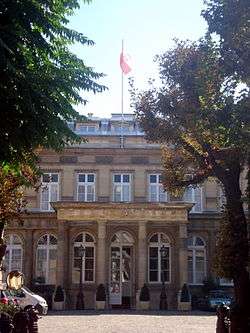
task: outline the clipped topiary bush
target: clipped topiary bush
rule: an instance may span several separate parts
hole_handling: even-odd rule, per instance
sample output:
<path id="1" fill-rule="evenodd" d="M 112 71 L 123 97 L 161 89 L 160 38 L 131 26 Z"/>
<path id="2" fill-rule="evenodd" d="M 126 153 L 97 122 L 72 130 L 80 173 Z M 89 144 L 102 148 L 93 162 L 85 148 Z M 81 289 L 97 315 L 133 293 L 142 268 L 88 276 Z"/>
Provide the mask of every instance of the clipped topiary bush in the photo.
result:
<path id="1" fill-rule="evenodd" d="M 183 302 L 190 302 L 191 300 L 190 296 L 190 292 L 189 291 L 186 283 L 185 283 L 182 288 L 181 292 L 181 296 L 180 301 Z"/>
<path id="2" fill-rule="evenodd" d="M 96 293 L 96 301 L 106 301 L 106 292 L 105 288 L 103 284 L 99 284 L 101 285 L 98 285 Z"/>
<path id="3" fill-rule="evenodd" d="M 141 289 L 140 293 L 140 297 L 139 298 L 141 302 L 149 302 L 150 300 L 150 295 L 148 286 L 145 283 L 144 285 Z"/>
<path id="4" fill-rule="evenodd" d="M 64 300 L 64 292 L 61 286 L 59 286 L 61 285 L 57 286 L 56 291 L 54 297 L 54 302 L 63 302 Z"/>

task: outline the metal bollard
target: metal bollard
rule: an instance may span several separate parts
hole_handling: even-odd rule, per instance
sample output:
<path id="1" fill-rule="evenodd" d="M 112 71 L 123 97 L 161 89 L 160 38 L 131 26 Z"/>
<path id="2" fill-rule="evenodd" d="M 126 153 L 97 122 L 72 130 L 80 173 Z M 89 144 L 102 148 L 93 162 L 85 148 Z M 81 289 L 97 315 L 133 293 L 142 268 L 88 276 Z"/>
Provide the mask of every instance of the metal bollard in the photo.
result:
<path id="1" fill-rule="evenodd" d="M 29 318 L 28 313 L 23 310 L 18 311 L 20 312 L 15 313 L 14 317 L 13 318 L 13 324 L 14 326 L 13 333 L 29 333 L 28 326 L 29 322 Z"/>
<path id="2" fill-rule="evenodd" d="M 221 304 L 217 309 L 217 318 L 216 329 L 216 333 L 227 333 L 229 332 L 228 321 L 229 312 L 229 308 L 223 304 Z"/>
<path id="3" fill-rule="evenodd" d="M 27 311 L 29 318 L 29 323 L 28 325 L 29 329 L 29 333 L 38 333 L 38 319 L 40 318 L 37 311 L 33 305 L 32 307 L 28 308 Z"/>
<path id="4" fill-rule="evenodd" d="M 1 312 L 0 323 L 0 332 L 3 333 L 12 333 L 13 327 L 14 327 L 12 323 L 12 320 L 10 315 L 4 312 L 2 314 Z"/>
<path id="5" fill-rule="evenodd" d="M 159 306 L 160 310 L 168 310 L 167 296 L 166 293 L 165 285 L 163 283 L 161 292 L 160 297 L 160 302 Z"/>

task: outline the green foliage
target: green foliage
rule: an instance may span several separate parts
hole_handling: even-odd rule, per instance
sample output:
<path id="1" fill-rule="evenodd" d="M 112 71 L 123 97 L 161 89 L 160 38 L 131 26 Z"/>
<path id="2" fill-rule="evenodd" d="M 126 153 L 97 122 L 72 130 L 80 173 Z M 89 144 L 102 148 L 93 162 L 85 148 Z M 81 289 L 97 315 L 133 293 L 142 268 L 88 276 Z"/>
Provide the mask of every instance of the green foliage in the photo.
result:
<path id="1" fill-rule="evenodd" d="M 12 304 L 4 304 L 0 303 L 0 313 L 6 313 L 10 315 L 12 317 L 13 317 L 15 313 L 19 311 L 19 307 L 16 306 Z"/>
<path id="2" fill-rule="evenodd" d="M 75 142 L 79 138 L 67 127 L 67 122 L 78 118 L 78 114 L 72 106 L 79 103 L 86 103 L 86 99 L 79 93 L 83 91 L 101 92 L 105 87 L 97 83 L 97 80 L 104 75 L 97 73 L 82 60 L 70 51 L 70 46 L 77 42 L 84 46 L 90 46 L 94 43 L 82 34 L 67 27 L 70 17 L 79 6 L 79 0 L 57 0 L 53 1 L 41 0 L 29 0 L 17 1 L 1 0 L 0 5 L 0 107 L 2 118 L 0 136 L 0 160 L 9 162 L 22 161 L 24 154 L 41 146 L 46 148 L 59 149 L 70 143 Z"/>
<path id="3" fill-rule="evenodd" d="M 148 286 L 145 283 L 141 289 L 140 294 L 140 298 L 139 296 L 140 301 L 145 302 L 149 302 L 150 300 L 150 295 Z"/>
<path id="4" fill-rule="evenodd" d="M 191 300 L 191 296 L 189 290 L 187 286 L 187 284 L 184 284 L 182 288 L 181 293 L 180 301 L 183 302 L 190 302 Z"/>
<path id="5" fill-rule="evenodd" d="M 244 81 L 250 83 L 250 42 L 249 44 L 250 36 L 250 27 L 249 23 L 250 11 L 250 5 L 249 0 L 205 0 L 206 7 L 202 14 L 208 24 L 210 33 L 215 33 L 220 36 L 220 44 L 223 60 L 223 64 L 228 74 L 235 76 L 236 75 L 240 77 Z"/>
<path id="6" fill-rule="evenodd" d="M 96 295 L 96 301 L 106 301 L 106 292 L 105 288 L 103 284 L 99 284 L 97 288 Z"/>
<path id="7" fill-rule="evenodd" d="M 59 286 L 61 285 L 57 286 L 54 297 L 54 302 L 63 302 L 64 300 L 64 292 L 61 286 Z"/>

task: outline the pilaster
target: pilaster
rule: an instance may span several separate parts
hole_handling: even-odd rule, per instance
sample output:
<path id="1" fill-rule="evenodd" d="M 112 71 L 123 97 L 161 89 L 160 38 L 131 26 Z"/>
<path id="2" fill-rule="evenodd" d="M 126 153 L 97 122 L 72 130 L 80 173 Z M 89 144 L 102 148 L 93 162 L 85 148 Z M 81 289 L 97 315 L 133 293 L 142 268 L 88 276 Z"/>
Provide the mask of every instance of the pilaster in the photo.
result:
<path id="1" fill-rule="evenodd" d="M 58 230 L 57 241 L 58 239 L 57 248 L 57 265 L 56 284 L 59 285 L 64 286 L 66 281 L 67 281 L 67 277 L 68 257 L 68 239 L 67 234 L 66 221 L 62 220 L 58 220 Z"/>
<path id="2" fill-rule="evenodd" d="M 188 282 L 188 259 L 187 240 L 187 224 L 181 223 L 179 226 L 179 238 L 180 242 L 179 253 L 179 276 L 180 288 L 182 288 L 183 284 Z"/>
<path id="3" fill-rule="evenodd" d="M 96 278 L 97 284 L 106 284 L 106 255 L 105 251 L 106 247 L 106 221 L 98 221 L 98 234 L 97 249 L 96 260 L 97 258 L 96 273 Z"/>
<path id="4" fill-rule="evenodd" d="M 25 242 L 24 247 L 25 245 L 24 252 L 25 252 L 23 257 L 26 258 L 32 258 L 29 260 L 24 260 L 23 264 L 23 268 L 24 272 L 25 280 L 26 285 L 31 285 L 33 277 L 33 256 L 34 258 L 33 251 L 33 232 L 31 229 L 27 229 L 25 233 Z"/>
<path id="5" fill-rule="evenodd" d="M 138 289 L 139 289 L 146 283 L 147 279 L 147 240 L 146 227 L 146 223 L 145 221 L 141 221 L 139 222 L 138 231 Z"/>

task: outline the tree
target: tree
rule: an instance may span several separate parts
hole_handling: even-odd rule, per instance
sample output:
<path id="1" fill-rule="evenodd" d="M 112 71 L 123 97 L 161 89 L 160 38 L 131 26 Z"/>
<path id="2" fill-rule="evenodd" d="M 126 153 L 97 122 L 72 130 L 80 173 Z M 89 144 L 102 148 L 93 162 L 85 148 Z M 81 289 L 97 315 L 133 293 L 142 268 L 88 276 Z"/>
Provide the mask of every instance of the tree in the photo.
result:
<path id="1" fill-rule="evenodd" d="M 43 0 L 1 0 L 0 5 L 0 107 L 2 118 L 0 136 L 0 161 L 10 162 L 17 161 L 22 161 L 23 157 L 27 152 L 31 153 L 39 146 L 55 149 L 60 149 L 78 138 L 67 126 L 67 121 L 72 121 L 79 116 L 72 105 L 80 103 L 86 103 L 86 99 L 80 95 L 80 90 L 96 92 L 100 92 L 106 88 L 95 81 L 104 75 L 97 73 L 91 68 L 87 66 L 84 61 L 70 51 L 70 45 L 76 42 L 82 45 L 93 45 L 93 42 L 82 34 L 67 27 L 69 21 L 68 17 L 74 13 L 75 9 L 79 7 L 79 0 L 57 0 L 53 1 Z"/>
<path id="2" fill-rule="evenodd" d="M 238 324 L 241 328 L 240 332 L 246 332 L 247 318 L 250 309 L 249 296 L 250 289 L 248 269 L 248 239 L 246 218 L 244 213 L 239 178 L 246 161 L 250 136 L 248 131 L 249 121 L 246 110 L 249 105 L 249 100 L 245 91 L 240 97 L 236 97 L 237 79 L 229 80 L 221 63 L 220 48 L 208 38 L 196 42 L 176 42 L 175 48 L 156 58 L 159 64 L 162 83 L 161 88 L 156 88 L 152 85 L 147 91 L 139 92 L 135 90 L 132 91 L 133 104 L 140 122 L 146 133 L 146 139 L 163 144 L 163 180 L 165 188 L 174 194 L 181 192 L 188 185 L 196 186 L 210 177 L 216 177 L 224 188 L 226 199 L 226 223 L 231 233 L 230 256 L 230 265 L 224 265 L 221 269 L 224 275 L 233 279 L 234 283 L 236 301 L 241 310 L 242 317 Z"/>
<path id="3" fill-rule="evenodd" d="M 66 145 L 80 140 L 70 129 L 66 123 L 80 117 L 73 107 L 74 104 L 86 103 L 86 99 L 81 96 L 81 91 L 101 92 L 106 88 L 96 82 L 104 74 L 97 73 L 82 60 L 70 51 L 70 46 L 76 42 L 82 45 L 93 45 L 93 42 L 82 34 L 67 27 L 70 17 L 79 6 L 79 0 L 21 0 L 1 0 L 0 5 L 0 103 L 1 116 L 0 147 L 0 264 L 5 251 L 3 236 L 4 228 L 7 223 L 16 218 L 20 219 L 20 214 L 25 205 L 22 199 L 23 195 L 22 186 L 35 186 L 39 173 L 35 165 L 37 151 L 40 147 L 59 150 Z"/>
<path id="4" fill-rule="evenodd" d="M 35 169 L 36 168 L 29 166 L 30 162 L 21 164 L 19 162 L 17 165 L 3 164 L 0 168 L 0 268 L 2 263 L 2 259 L 5 254 L 6 246 L 4 242 L 4 229 L 7 224 L 11 221 L 16 220 L 20 223 L 22 223 L 21 214 L 24 209 L 26 205 L 26 201 L 24 199 L 24 187 L 28 187 L 31 186 L 35 188 L 37 187 L 38 180 L 39 174 Z"/>
<path id="5" fill-rule="evenodd" d="M 241 78 L 242 81 L 250 83 L 250 42 L 249 44 L 250 36 L 250 27 L 249 23 L 250 11 L 250 4 L 248 0 L 204 0 L 206 7 L 202 12 L 203 17 L 207 20 L 209 33 L 215 33 L 219 36 L 223 65 L 229 75 L 237 76 Z"/>

